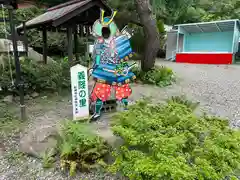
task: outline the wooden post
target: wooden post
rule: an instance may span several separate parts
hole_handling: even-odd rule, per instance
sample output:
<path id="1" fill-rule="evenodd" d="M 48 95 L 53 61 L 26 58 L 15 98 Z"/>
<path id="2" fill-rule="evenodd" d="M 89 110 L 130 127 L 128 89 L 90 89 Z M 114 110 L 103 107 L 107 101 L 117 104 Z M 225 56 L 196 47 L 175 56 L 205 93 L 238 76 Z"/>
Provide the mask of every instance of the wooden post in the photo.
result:
<path id="1" fill-rule="evenodd" d="M 72 34 L 73 32 L 73 28 L 70 26 L 71 27 L 67 27 L 67 33 L 68 47 L 68 61 L 71 62 L 73 61 L 73 38 Z"/>
<path id="2" fill-rule="evenodd" d="M 88 65 L 89 61 L 88 63 L 89 57 L 89 26 L 85 26 L 86 30 L 86 40 L 85 44 L 86 48 L 85 55 L 85 60 L 88 66 L 89 64 Z"/>
<path id="3" fill-rule="evenodd" d="M 78 34 L 77 27 L 75 28 L 74 37 L 74 46 L 75 52 L 76 62 L 79 62 L 79 58 L 78 49 Z"/>
<path id="4" fill-rule="evenodd" d="M 80 25 L 80 35 L 82 39 L 84 37 L 83 26 L 84 25 Z"/>
<path id="5" fill-rule="evenodd" d="M 24 21 L 23 24 L 24 36 L 23 34 L 24 38 L 24 45 L 26 53 L 27 58 L 28 56 L 28 44 L 27 33 L 26 24 Z"/>
<path id="6" fill-rule="evenodd" d="M 43 58 L 44 64 L 47 64 L 47 32 L 46 28 L 43 27 L 42 29 L 42 33 L 43 47 Z"/>
<path id="7" fill-rule="evenodd" d="M 16 73 L 16 82 L 15 84 L 17 89 L 19 89 L 20 103 L 21 116 L 21 120 L 26 120 L 26 112 L 24 100 L 24 84 L 21 78 L 21 70 L 20 63 L 19 59 L 17 46 L 16 33 L 15 25 L 13 15 L 13 7 L 9 7 L 8 9 L 9 15 L 10 24 L 11 32 L 13 47 L 14 56 Z"/>

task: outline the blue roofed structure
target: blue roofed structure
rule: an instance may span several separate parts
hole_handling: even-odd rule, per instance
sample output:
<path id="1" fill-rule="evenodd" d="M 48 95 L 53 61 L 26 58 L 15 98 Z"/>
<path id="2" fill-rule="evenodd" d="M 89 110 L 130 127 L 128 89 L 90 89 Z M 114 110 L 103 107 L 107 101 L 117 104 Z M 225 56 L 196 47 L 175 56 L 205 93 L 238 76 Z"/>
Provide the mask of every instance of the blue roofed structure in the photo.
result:
<path id="1" fill-rule="evenodd" d="M 175 25 L 175 30 L 168 33 L 167 44 L 167 55 L 166 59 L 171 60 L 176 60 L 176 62 L 202 63 L 207 64 L 230 64 L 235 61 L 235 56 L 239 49 L 240 27 L 240 22 L 237 18 L 232 20 L 227 20 L 207 22 L 196 23 L 182 24 Z"/>

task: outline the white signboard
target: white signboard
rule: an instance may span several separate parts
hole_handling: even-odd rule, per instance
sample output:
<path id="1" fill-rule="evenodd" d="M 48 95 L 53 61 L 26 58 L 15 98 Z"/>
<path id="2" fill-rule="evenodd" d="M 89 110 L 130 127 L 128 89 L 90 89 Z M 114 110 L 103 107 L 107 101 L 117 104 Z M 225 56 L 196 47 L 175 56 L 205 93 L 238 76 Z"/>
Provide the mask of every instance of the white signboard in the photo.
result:
<path id="1" fill-rule="evenodd" d="M 131 34 L 128 30 L 129 30 L 127 26 L 125 26 L 121 31 L 122 34 L 127 36 L 129 40 L 131 38 L 133 34 L 132 35 L 133 31 Z"/>
<path id="2" fill-rule="evenodd" d="M 84 119 L 89 118 L 89 102 L 88 83 L 87 72 L 87 68 L 78 64 L 70 68 L 71 73 L 71 82 L 72 96 L 73 116 L 73 120 L 80 120 Z"/>
<path id="3" fill-rule="evenodd" d="M 18 52 L 25 52 L 25 47 L 21 45 L 18 45 L 17 48 Z M 10 51 L 13 52 L 13 46 L 11 44 L 10 49 Z"/>
<path id="4" fill-rule="evenodd" d="M 89 53 L 92 54 L 93 53 L 94 45 L 89 45 Z"/>
<path id="5" fill-rule="evenodd" d="M 0 52 L 13 52 L 13 45 L 11 40 L 4 39 L 0 39 Z M 18 52 L 25 52 L 26 50 L 25 51 L 25 46 L 24 46 L 22 41 L 17 41 L 17 44 Z"/>

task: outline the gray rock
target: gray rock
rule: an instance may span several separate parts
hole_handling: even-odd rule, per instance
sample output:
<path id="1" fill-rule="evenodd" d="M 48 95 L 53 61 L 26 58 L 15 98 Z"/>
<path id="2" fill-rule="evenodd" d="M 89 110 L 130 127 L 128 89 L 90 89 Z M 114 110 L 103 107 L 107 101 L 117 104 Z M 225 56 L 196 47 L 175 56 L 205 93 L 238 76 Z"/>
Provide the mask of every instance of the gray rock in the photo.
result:
<path id="1" fill-rule="evenodd" d="M 26 100 L 30 100 L 32 98 L 28 95 L 27 95 L 23 98 Z"/>
<path id="2" fill-rule="evenodd" d="M 9 95 L 5 97 L 4 96 L 3 102 L 8 103 L 12 103 L 13 101 L 13 95 Z"/>
<path id="3" fill-rule="evenodd" d="M 105 129 L 103 130 L 99 130 L 96 132 L 98 136 L 102 137 L 107 143 L 113 147 L 118 147 L 122 145 L 123 144 L 123 140 L 113 134 L 113 132 L 109 129 Z"/>
<path id="4" fill-rule="evenodd" d="M 29 47 L 28 52 L 28 57 L 33 60 L 37 62 L 43 62 L 43 55 L 38 53 L 39 52 L 34 51 L 31 47 Z M 47 63 L 54 63 L 55 62 L 52 58 L 48 57 L 47 58 Z"/>
<path id="5" fill-rule="evenodd" d="M 124 142 L 121 138 L 114 135 L 110 128 L 106 128 L 108 129 L 103 129 L 96 131 L 96 134 L 100 137 L 104 139 L 107 143 L 109 145 L 113 148 L 120 148 L 121 144 L 122 146 Z M 113 163 L 115 158 L 113 157 L 111 153 L 108 153 L 105 157 L 105 162 L 109 163 L 107 164 L 111 164 Z"/>
<path id="6" fill-rule="evenodd" d="M 31 96 L 27 95 L 25 95 L 24 98 L 24 100 L 28 101 L 26 100 L 31 100 L 33 98 Z M 14 101 L 17 102 L 21 101 L 20 100 L 20 96 L 16 96 L 15 98 L 14 96 Z"/>
<path id="7" fill-rule="evenodd" d="M 37 98 L 39 95 L 39 93 L 35 92 L 34 91 L 31 95 L 32 98 Z"/>
<path id="8" fill-rule="evenodd" d="M 42 156 L 46 151 L 51 149 L 55 149 L 57 145 L 57 139 L 59 135 L 56 127 L 47 125 L 48 126 L 42 126 L 34 130 L 29 133 L 24 135 L 20 140 L 20 151 L 29 155 L 31 155 L 38 158 L 42 158 Z"/>
<path id="9" fill-rule="evenodd" d="M 40 97 L 43 99 L 47 99 L 49 97 L 45 96 Z"/>
<path id="10" fill-rule="evenodd" d="M 14 99 L 15 102 L 19 102 L 20 101 L 20 97 L 19 96 L 15 96 Z"/>
<path id="11" fill-rule="evenodd" d="M 7 58 L 5 54 L 1 54 L 0 57 L 0 67 L 4 69 L 6 65 L 6 62 L 5 62 Z"/>

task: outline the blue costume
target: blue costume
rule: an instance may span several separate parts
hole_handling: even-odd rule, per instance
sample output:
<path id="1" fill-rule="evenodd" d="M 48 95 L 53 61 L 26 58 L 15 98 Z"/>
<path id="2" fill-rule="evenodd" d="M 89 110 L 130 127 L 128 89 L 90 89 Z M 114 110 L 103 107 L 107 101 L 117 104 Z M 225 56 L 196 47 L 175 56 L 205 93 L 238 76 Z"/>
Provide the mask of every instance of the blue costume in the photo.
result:
<path id="1" fill-rule="evenodd" d="M 101 109 L 104 101 L 106 101 L 110 98 L 112 87 L 115 91 L 115 95 L 116 99 L 122 102 L 126 107 L 128 103 L 128 97 L 131 95 L 132 91 L 129 85 L 130 80 L 136 78 L 134 74 L 130 71 L 131 67 L 127 62 L 132 55 L 133 54 L 128 35 L 121 33 L 118 29 L 116 25 L 113 21 L 114 16 L 117 14 L 115 10 L 111 17 L 104 17 L 104 12 L 102 9 L 101 14 L 101 19 L 96 21 L 93 26 L 93 35 L 97 38 L 94 45 L 93 58 L 95 62 L 92 68 L 93 70 L 91 75 L 96 81 L 95 85 L 91 94 L 91 101 L 95 103 L 95 111 L 94 118 L 98 118 L 100 115 Z"/>

